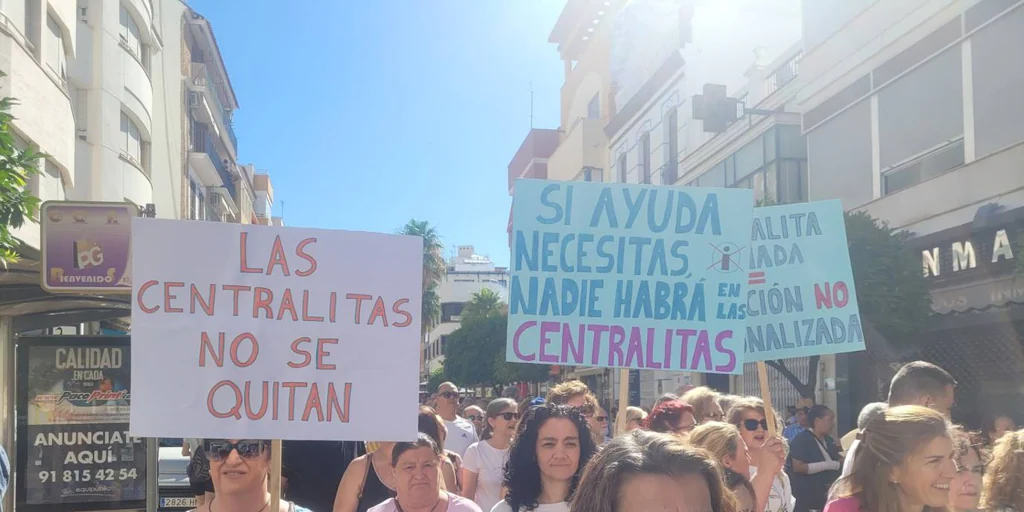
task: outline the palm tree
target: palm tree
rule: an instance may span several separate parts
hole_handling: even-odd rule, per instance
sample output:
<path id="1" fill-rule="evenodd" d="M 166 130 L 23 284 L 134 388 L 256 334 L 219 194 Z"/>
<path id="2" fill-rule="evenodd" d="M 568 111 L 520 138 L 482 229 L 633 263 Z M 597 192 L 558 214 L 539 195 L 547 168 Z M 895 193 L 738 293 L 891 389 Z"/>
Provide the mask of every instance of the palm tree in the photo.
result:
<path id="1" fill-rule="evenodd" d="M 440 323 L 441 313 L 441 305 L 437 289 L 447 272 L 447 266 L 443 256 L 444 246 L 436 229 L 426 221 L 411 220 L 400 230 L 398 234 L 423 237 L 423 260 L 422 305 L 421 342 L 425 341 L 430 330 Z M 420 366 L 422 371 L 424 364 L 422 351 L 420 351 Z"/>
<path id="2" fill-rule="evenodd" d="M 424 293 L 430 288 L 438 286 L 446 274 L 447 266 L 443 256 L 444 246 L 435 227 L 429 225 L 429 221 L 420 221 L 412 219 L 400 230 L 399 234 L 411 236 L 418 236 L 423 238 L 423 282 L 422 286 Z"/>
<path id="3" fill-rule="evenodd" d="M 504 306 L 502 299 L 496 292 L 489 288 L 483 288 L 478 292 L 474 293 L 472 298 L 465 306 L 463 310 L 463 318 L 474 316 L 486 316 L 493 312 L 500 312 Z"/>

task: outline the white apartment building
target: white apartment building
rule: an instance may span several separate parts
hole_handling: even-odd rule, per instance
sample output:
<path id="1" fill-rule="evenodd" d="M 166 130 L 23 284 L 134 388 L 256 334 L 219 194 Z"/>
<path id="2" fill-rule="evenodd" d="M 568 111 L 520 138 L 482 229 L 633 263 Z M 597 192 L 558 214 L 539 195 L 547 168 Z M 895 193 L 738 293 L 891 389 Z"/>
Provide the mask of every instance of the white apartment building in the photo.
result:
<path id="1" fill-rule="evenodd" d="M 909 243 L 931 285 L 935 316 L 919 353 L 909 354 L 943 365 L 959 382 L 954 418 L 977 429 L 977 419 L 996 414 L 1019 415 L 1024 408 L 1024 307 L 1024 291 L 1018 282 L 1021 253 L 1019 241 L 1024 233 L 1024 104 L 1024 70 L 1016 56 L 1024 45 L 1024 3 L 1019 0 L 818 0 L 804 3 L 804 52 L 800 65 L 801 88 L 798 97 L 810 165 L 809 199 L 840 198 L 847 210 L 863 210 L 915 235 Z M 872 386 L 851 385 L 846 389 L 853 409 L 872 398 L 861 391 Z M 865 368 L 850 360 L 848 375 L 864 375 Z"/>
<path id="2" fill-rule="evenodd" d="M 493 290 L 506 304 L 508 299 L 508 269 L 504 267 L 496 267 L 493 261 L 484 256 L 476 254 L 474 246 L 470 245 L 457 246 L 457 253 L 450 258 L 445 279 L 440 283 L 438 290 L 441 306 L 441 322 L 430 331 L 423 351 L 426 370 L 429 373 L 442 367 L 447 336 L 460 327 L 462 310 L 465 304 L 471 300 L 475 294 L 485 289 Z"/>

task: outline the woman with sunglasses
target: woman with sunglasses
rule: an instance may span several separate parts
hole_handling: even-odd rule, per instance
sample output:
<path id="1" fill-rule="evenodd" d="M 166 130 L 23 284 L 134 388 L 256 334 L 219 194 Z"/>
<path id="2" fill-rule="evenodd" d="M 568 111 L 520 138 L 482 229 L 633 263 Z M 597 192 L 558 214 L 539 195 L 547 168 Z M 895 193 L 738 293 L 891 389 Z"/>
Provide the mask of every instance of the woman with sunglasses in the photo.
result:
<path id="1" fill-rule="evenodd" d="M 485 418 L 486 424 L 481 434 L 481 441 L 473 444 L 467 449 L 462 462 L 463 495 L 474 500 L 484 510 L 490 510 L 501 499 L 503 467 L 508 458 L 509 447 L 519 419 L 518 406 L 514 400 L 507 398 L 500 398 L 492 401 L 487 405 Z"/>
<path id="2" fill-rule="evenodd" d="M 750 477 L 757 501 L 757 510 L 771 512 L 792 512 L 795 503 L 792 492 L 792 486 L 788 475 L 783 471 L 786 457 L 786 445 L 780 436 L 772 437 L 768 436 L 768 424 L 766 419 L 764 402 L 758 398 L 747 397 L 734 403 L 728 414 L 728 421 L 737 428 L 747 448 L 750 461 Z"/>
<path id="3" fill-rule="evenodd" d="M 369 512 L 481 512 L 480 508 L 472 501 L 444 491 L 441 487 L 440 467 L 444 456 L 443 451 L 428 434 L 419 433 L 415 442 L 405 442 L 395 443 L 392 450 L 390 463 L 397 496 L 369 509 Z"/>
<path id="4" fill-rule="evenodd" d="M 508 493 L 494 508 L 490 512 L 568 512 L 570 501 L 578 484 L 584 468 L 597 451 L 597 447 L 589 430 L 589 423 L 579 408 L 547 404 L 529 408 L 521 421 L 521 430 L 510 448 L 508 461 L 505 466 L 503 483 Z"/>
<path id="5" fill-rule="evenodd" d="M 204 451 L 210 462 L 210 474 L 216 493 L 211 501 L 195 510 L 199 512 L 248 511 L 267 511 L 272 497 L 268 487 L 270 468 L 270 445 L 268 441 L 258 440 L 220 440 L 206 439 L 203 444 Z M 279 512 L 310 512 L 306 509 L 297 506 L 293 503 L 281 501 Z"/>
<path id="6" fill-rule="evenodd" d="M 684 393 L 679 399 L 693 407 L 693 413 L 698 424 L 702 424 L 709 421 L 724 421 L 725 415 L 719 402 L 721 394 L 714 390 L 706 386 L 698 386 Z"/>
<path id="7" fill-rule="evenodd" d="M 633 406 L 628 406 L 625 411 L 626 417 L 626 423 L 625 432 L 630 432 L 641 428 L 644 421 L 648 415 L 642 408 Z"/>

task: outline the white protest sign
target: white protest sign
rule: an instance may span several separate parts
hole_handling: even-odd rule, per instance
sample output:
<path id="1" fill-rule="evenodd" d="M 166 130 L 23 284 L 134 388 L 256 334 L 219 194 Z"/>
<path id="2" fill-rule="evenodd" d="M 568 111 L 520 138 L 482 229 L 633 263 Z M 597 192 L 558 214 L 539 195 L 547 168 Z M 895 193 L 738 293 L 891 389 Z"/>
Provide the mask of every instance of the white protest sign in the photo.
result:
<path id="1" fill-rule="evenodd" d="M 133 436 L 153 437 L 240 438 L 304 440 L 412 440 L 416 434 L 422 269 L 422 238 L 369 233 L 138 218 L 132 221 L 133 268 L 132 351 L 133 386 L 130 431 Z"/>

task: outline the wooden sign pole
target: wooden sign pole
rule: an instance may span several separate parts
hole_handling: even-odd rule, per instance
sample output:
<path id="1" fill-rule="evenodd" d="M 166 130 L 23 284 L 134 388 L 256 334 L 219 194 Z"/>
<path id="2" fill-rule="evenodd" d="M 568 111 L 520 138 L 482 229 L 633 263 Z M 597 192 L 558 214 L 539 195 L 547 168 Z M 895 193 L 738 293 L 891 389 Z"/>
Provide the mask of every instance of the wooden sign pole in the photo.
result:
<path id="1" fill-rule="evenodd" d="M 619 369 L 619 376 L 618 411 L 617 413 L 615 435 L 617 436 L 625 433 L 626 423 L 626 409 L 629 399 L 629 369 Z"/>
<path id="2" fill-rule="evenodd" d="M 271 447 L 270 476 L 269 488 L 271 495 L 269 510 L 275 512 L 280 511 L 281 493 L 282 447 L 282 440 L 271 440 Z"/>
<path id="3" fill-rule="evenodd" d="M 768 434 L 773 437 L 777 435 L 777 421 L 772 403 L 772 399 L 767 372 L 767 367 L 763 361 L 756 362 L 759 382 L 761 390 L 761 395 L 765 405 L 765 415 L 768 428 Z"/>

